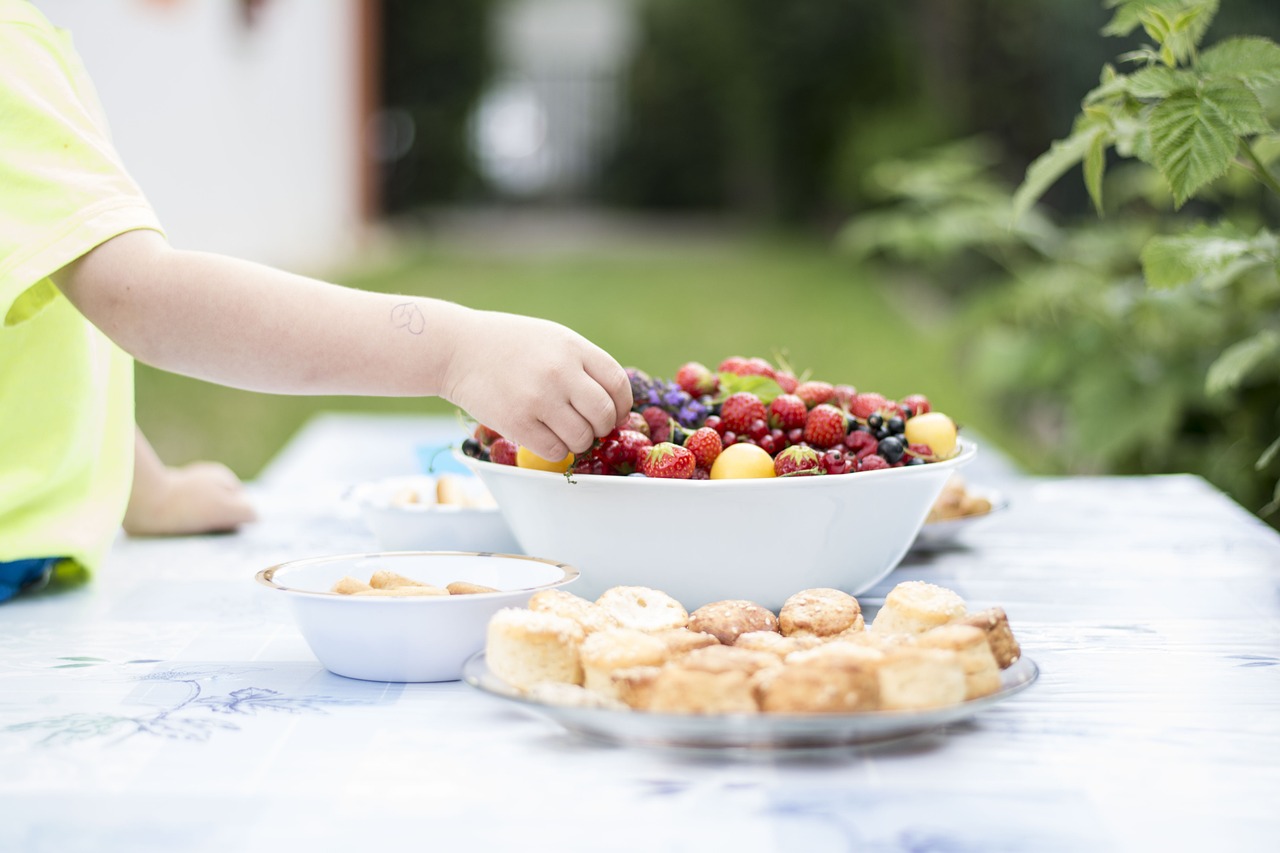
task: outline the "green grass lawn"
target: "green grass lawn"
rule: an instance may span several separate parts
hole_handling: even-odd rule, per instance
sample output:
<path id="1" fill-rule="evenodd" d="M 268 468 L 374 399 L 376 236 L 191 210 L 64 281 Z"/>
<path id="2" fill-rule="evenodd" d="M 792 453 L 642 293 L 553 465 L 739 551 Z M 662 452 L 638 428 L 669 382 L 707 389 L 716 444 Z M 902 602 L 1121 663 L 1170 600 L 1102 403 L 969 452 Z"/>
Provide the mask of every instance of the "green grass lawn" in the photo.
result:
<path id="1" fill-rule="evenodd" d="M 336 277 L 341 283 L 372 290 L 429 295 L 477 307 L 543 316 L 569 325 L 611 352 L 621 363 L 668 377 L 686 360 L 700 360 L 712 367 L 728 355 L 773 357 L 782 352 L 797 371 L 897 397 L 916 392 L 927 394 L 938 408 L 1004 446 L 1012 440 L 966 390 L 954 346 L 939 321 L 913 309 L 862 270 L 818 243 L 781 238 L 757 238 L 738 242 L 718 240 L 704 244 L 683 241 L 617 250 L 596 249 L 559 252 L 487 252 L 449 247 L 427 240 L 403 244 L 387 262 Z M 138 366 L 138 420 L 164 459 L 175 464 L 198 458 L 223 460 L 243 477 L 252 478 L 310 416 L 324 410 L 452 413 L 444 401 L 340 397 L 298 398 L 241 392 Z"/>

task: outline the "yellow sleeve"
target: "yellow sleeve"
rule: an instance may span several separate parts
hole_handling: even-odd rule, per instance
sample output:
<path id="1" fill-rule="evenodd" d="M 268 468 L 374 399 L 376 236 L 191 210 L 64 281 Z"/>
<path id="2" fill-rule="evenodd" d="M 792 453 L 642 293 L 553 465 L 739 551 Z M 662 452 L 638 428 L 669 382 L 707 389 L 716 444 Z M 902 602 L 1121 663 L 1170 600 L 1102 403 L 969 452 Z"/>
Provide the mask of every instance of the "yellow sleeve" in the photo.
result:
<path id="1" fill-rule="evenodd" d="M 0 315 L 9 326 L 31 317 L 57 296 L 47 277 L 103 242 L 123 232 L 143 228 L 161 230 L 154 212 L 123 166 L 113 146 L 92 86 L 66 34 L 54 28 L 28 4 L 0 3 Z"/>

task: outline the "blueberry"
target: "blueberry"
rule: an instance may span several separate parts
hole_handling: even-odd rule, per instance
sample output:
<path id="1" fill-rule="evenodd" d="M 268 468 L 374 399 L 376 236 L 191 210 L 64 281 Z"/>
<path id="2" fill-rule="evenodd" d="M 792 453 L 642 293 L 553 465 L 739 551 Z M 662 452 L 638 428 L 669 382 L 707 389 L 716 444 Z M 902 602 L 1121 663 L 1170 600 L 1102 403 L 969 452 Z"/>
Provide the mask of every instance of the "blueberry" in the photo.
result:
<path id="1" fill-rule="evenodd" d="M 900 435 L 904 433 L 905 425 L 903 418 L 895 416 L 889 419 L 886 424 L 886 427 L 891 435 Z"/>
<path id="2" fill-rule="evenodd" d="M 895 463 L 902 458 L 905 449 L 902 440 L 895 436 L 887 436 L 879 441 L 877 452 L 882 457 L 891 464 Z"/>
<path id="3" fill-rule="evenodd" d="M 474 458 L 479 458 L 482 451 L 480 444 L 475 438 L 467 438 L 462 443 L 462 450 L 464 454 Z"/>

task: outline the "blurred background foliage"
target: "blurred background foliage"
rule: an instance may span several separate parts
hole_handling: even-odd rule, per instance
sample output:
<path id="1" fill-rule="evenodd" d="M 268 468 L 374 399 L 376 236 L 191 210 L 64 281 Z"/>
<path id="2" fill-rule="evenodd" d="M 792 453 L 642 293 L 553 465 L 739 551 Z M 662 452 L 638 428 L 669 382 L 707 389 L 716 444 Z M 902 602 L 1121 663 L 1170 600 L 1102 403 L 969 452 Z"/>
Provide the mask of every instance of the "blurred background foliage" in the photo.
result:
<path id="1" fill-rule="evenodd" d="M 1267 502 L 1279 462 L 1260 472 L 1253 466 L 1280 422 L 1280 382 L 1254 381 L 1226 393 L 1206 394 L 1204 373 L 1223 347 L 1262 323 L 1257 306 L 1274 304 L 1275 277 L 1258 276 L 1229 290 L 1148 290 L 1138 258 L 1147 239 L 1192 219 L 1229 216 L 1245 225 L 1277 224 L 1277 207 L 1252 186 L 1226 180 L 1176 214 L 1153 171 L 1138 164 L 1111 164 L 1105 219 L 1095 215 L 1077 171 L 1055 184 L 1031 213 L 1010 228 L 1010 198 L 1030 162 L 1068 132 L 1103 64 L 1142 42 L 1100 35 L 1112 12 L 1099 0 L 904 0 L 895 4 L 870 0 L 620 0 L 634 20 L 632 47 L 617 69 L 618 124 L 587 177 L 571 190 L 511 196 L 486 179 L 473 139 L 476 106 L 504 70 L 492 19 L 521 1 L 384 0 L 384 107 L 412 117 L 413 140 L 384 159 L 382 182 L 387 213 L 418 224 L 420 212 L 476 202 L 538 214 L 572 206 L 660 216 L 679 235 L 690 217 L 736 223 L 738 238 L 694 249 L 657 239 L 644 252 L 611 251 L 609 244 L 557 254 L 471 252 L 425 233 L 392 261 L 337 277 L 356 286 L 421 293 L 558 319 L 587 334 L 622 360 L 662 375 L 686 360 L 790 351 L 793 365 L 896 396 L 921 390 L 1036 473 L 1201 473 L 1255 511 Z M 280 414 L 268 427 L 219 447 L 192 430 L 168 429 L 174 456 L 213 455 L 251 476 L 307 414 L 322 408 L 446 410 L 438 401 L 323 400 L 270 402 Z M 1207 41 L 1238 33 L 1280 39 L 1280 5 L 1273 0 L 1224 0 Z M 189 382 L 144 371 L 139 379 L 140 419 L 183 417 L 149 403 Z M 269 405 L 241 392 L 201 388 L 205 418 Z"/>

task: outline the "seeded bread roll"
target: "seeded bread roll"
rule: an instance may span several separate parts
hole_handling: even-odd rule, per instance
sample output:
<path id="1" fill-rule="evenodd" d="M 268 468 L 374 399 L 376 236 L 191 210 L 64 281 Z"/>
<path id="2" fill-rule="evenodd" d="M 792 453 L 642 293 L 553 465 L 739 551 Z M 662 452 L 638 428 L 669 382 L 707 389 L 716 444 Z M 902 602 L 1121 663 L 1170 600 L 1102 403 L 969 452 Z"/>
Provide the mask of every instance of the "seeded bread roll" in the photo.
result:
<path id="1" fill-rule="evenodd" d="M 862 631 L 865 627 L 859 603 L 854 597 L 840 590 L 828 588 L 816 588 L 801 591 L 788 598 L 779 613 L 779 631 L 785 636 L 815 636 L 825 638 L 834 637 L 850 631 Z"/>
<path id="2" fill-rule="evenodd" d="M 872 630 L 884 634 L 900 633 L 917 634 L 964 617 L 966 612 L 964 602 L 955 592 L 929 583 L 918 581 L 902 582 L 894 587 L 886 597 L 885 603 L 873 621 Z"/>
<path id="3" fill-rule="evenodd" d="M 565 617 L 518 608 L 504 608 L 493 614 L 487 627 L 486 658 L 490 670 L 498 677 L 519 689 L 527 689 L 544 682 L 583 684 L 583 674 L 579 648 L 585 636 L 581 625 Z"/>
<path id="4" fill-rule="evenodd" d="M 965 700 L 967 688 L 965 674 L 956 653 L 944 650 L 912 648 L 907 647 L 890 652 L 876 667 L 879 682 L 880 706 L 883 710 L 918 710 L 953 705 Z"/>
<path id="5" fill-rule="evenodd" d="M 688 668 L 681 664 L 669 664 L 661 669 L 649 690 L 647 710 L 660 713 L 723 714 L 757 713 L 759 709 L 751 676 L 742 670 L 714 672 Z M 732 650 L 732 647 L 717 646 L 702 650 L 706 651 L 718 649 Z"/>
<path id="6" fill-rule="evenodd" d="M 800 665 L 791 665 L 761 673 L 756 680 L 759 703 L 762 711 L 773 713 L 844 713 L 875 710 L 879 702 L 879 682 L 875 667 L 816 662 Z"/>
<path id="7" fill-rule="evenodd" d="M 741 634 L 735 643 L 734 648 L 765 652 L 784 658 L 791 653 L 816 647 L 824 643 L 821 638 L 805 635 L 785 637 L 778 633 L 763 631 Z"/>
<path id="8" fill-rule="evenodd" d="M 1000 669 L 982 630 L 974 626 L 963 624 L 948 624 L 917 635 L 914 644 L 920 648 L 946 649 L 956 652 L 966 677 L 966 700 L 994 693 L 1000 686 Z"/>
<path id="9" fill-rule="evenodd" d="M 684 628 L 677 628 L 655 632 L 652 636 L 663 642 L 667 649 L 668 660 L 677 659 L 694 650 L 720 644 L 716 637 L 708 633 L 704 633 Z"/>
<path id="10" fill-rule="evenodd" d="M 624 627 L 648 632 L 687 627 L 690 616 L 680 603 L 664 592 L 641 586 L 620 586 L 607 589 L 595 602 Z"/>
<path id="11" fill-rule="evenodd" d="M 778 628 L 778 618 L 767 608 L 748 600 L 725 600 L 707 604 L 691 613 L 689 619 L 689 630 L 713 634 L 721 644 L 732 646 L 742 634 L 759 631 L 777 632 Z"/>
<path id="12" fill-rule="evenodd" d="M 664 663 L 667 657 L 667 647 L 660 639 L 640 631 L 627 628 L 615 628 L 595 632 L 587 636 L 581 645 L 580 654 L 584 677 L 583 684 L 588 690 L 614 699 L 618 698 L 617 690 L 611 676 L 615 671 L 640 666 L 658 666 Z"/>
<path id="13" fill-rule="evenodd" d="M 537 592 L 529 599 L 528 608 L 533 611 L 549 613 L 568 618 L 578 623 L 587 635 L 603 629 L 620 627 L 618 621 L 595 603 L 568 592 L 557 589 L 550 589 Z"/>
<path id="14" fill-rule="evenodd" d="M 777 656 L 772 654 L 729 646 L 717 645 L 692 651 L 679 661 L 680 665 L 687 669 L 713 673 L 730 672 L 742 672 L 749 675 L 763 669 L 780 666 L 781 662 Z"/>
<path id="15" fill-rule="evenodd" d="M 971 625 L 980 629 L 985 633 L 989 645 L 999 667 L 1004 670 L 1020 658 L 1020 647 L 1010 627 L 1005 611 L 998 606 L 969 615 L 960 621 L 964 624 Z"/>

